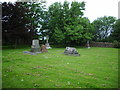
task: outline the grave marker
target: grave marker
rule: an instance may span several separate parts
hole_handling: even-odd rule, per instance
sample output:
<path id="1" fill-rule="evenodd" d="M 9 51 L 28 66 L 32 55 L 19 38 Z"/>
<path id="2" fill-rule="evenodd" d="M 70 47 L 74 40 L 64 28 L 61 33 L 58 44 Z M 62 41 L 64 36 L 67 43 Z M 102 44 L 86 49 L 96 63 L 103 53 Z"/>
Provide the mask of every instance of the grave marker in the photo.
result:
<path id="1" fill-rule="evenodd" d="M 47 49 L 51 49 L 51 48 L 48 42 L 49 38 L 48 34 L 46 37 L 46 44 L 45 45 Z"/>
<path id="2" fill-rule="evenodd" d="M 35 39 L 36 40 L 32 40 L 31 52 L 40 52 L 39 40 Z"/>
<path id="3" fill-rule="evenodd" d="M 65 49 L 64 54 L 68 55 L 72 55 L 79 56 L 81 55 L 77 52 L 76 48 L 70 47 L 66 47 L 66 51 Z"/>

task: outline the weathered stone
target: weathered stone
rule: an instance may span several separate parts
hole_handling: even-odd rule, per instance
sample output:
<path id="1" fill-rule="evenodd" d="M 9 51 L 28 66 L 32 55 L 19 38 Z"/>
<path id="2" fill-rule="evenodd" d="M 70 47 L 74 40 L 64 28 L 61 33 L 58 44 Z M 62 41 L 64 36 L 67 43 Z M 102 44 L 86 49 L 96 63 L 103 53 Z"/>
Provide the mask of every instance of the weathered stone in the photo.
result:
<path id="1" fill-rule="evenodd" d="M 51 48 L 48 42 L 49 38 L 48 34 L 46 37 L 46 45 L 45 43 L 46 49 L 51 49 Z"/>
<path id="2" fill-rule="evenodd" d="M 32 45 L 39 45 L 39 40 L 35 39 L 36 40 L 32 40 Z"/>
<path id="3" fill-rule="evenodd" d="M 51 48 L 48 42 L 47 44 L 46 42 L 45 47 L 46 45 L 46 49 L 51 49 Z"/>
<path id="4" fill-rule="evenodd" d="M 47 50 L 45 45 L 42 45 L 40 51 L 43 52 L 48 52 L 48 50 Z"/>
<path id="5" fill-rule="evenodd" d="M 89 41 L 88 39 L 87 42 L 87 48 L 90 48 Z"/>
<path id="6" fill-rule="evenodd" d="M 66 47 L 66 51 L 65 49 L 64 54 L 69 55 L 74 55 L 79 56 L 81 55 L 77 52 L 76 48 L 70 47 Z"/>

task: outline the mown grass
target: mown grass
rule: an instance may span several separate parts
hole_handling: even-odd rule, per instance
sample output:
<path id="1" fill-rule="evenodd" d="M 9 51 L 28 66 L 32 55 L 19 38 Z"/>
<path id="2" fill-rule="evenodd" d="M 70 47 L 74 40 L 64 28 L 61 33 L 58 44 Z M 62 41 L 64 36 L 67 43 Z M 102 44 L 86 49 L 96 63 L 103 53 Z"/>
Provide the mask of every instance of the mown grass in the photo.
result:
<path id="1" fill-rule="evenodd" d="M 48 53 L 43 53 L 35 55 L 31 55 L 23 53 L 23 51 L 29 51 L 30 49 L 31 48 L 15 49 L 4 49 L 2 55 L 2 62 L 3 60 L 2 68 L 2 78 L 3 88 L 117 88 L 118 86 L 118 49 L 114 48 L 101 48 L 93 47 L 89 49 L 85 48 L 77 48 L 77 50 L 80 54 L 82 56 L 69 56 L 62 54 L 64 52 L 65 48 L 55 48 L 48 50 Z"/>

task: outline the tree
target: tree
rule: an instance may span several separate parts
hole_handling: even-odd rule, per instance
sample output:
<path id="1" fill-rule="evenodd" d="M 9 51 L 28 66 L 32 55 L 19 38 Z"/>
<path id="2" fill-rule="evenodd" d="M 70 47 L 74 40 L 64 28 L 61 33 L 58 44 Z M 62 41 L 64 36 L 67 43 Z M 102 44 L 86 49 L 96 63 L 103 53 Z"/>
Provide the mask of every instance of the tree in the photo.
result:
<path id="1" fill-rule="evenodd" d="M 83 10 L 85 10 L 84 6 L 85 8 L 85 3 L 83 2 L 80 3 L 75 1 L 71 3 L 71 8 L 70 6 L 68 10 L 68 6 L 66 4 L 67 10 L 66 8 L 67 13 L 65 15 L 66 18 L 64 19 L 65 23 L 64 27 L 65 31 L 65 40 L 63 41 L 67 41 L 65 43 L 69 45 L 75 44 L 73 45 L 78 44 L 80 43 L 80 41 L 81 37 L 82 39 L 82 33 L 80 32 L 82 32 L 84 27 L 80 24 L 80 22 L 82 18 L 83 14 Z"/>
<path id="2" fill-rule="evenodd" d="M 90 20 L 88 18 L 84 17 L 85 18 L 81 18 L 80 24 L 82 25 L 84 30 L 82 32 L 82 36 L 83 34 L 82 38 L 83 42 L 86 42 L 88 40 L 92 40 L 94 37 L 93 33 L 94 35 L 94 28 L 92 23 L 90 23 Z"/>
<path id="3" fill-rule="evenodd" d="M 108 16 L 109 17 L 105 16 L 103 17 L 101 17 L 94 21 L 93 22 L 95 30 L 95 34 L 94 32 L 95 37 L 94 40 L 99 40 L 97 41 L 106 40 L 111 33 L 112 32 L 114 23 L 116 19 L 114 18 L 116 17 Z"/>
<path id="4" fill-rule="evenodd" d="M 52 43 L 62 43 L 64 38 L 64 33 L 63 32 L 64 28 L 63 13 L 62 8 L 62 4 L 57 2 L 53 4 L 49 7 L 48 11 L 49 19 L 48 24 L 49 30 L 50 40 L 55 42 Z"/>
<path id="5" fill-rule="evenodd" d="M 41 33 L 40 29 L 41 27 L 41 25 L 43 25 L 45 18 L 45 8 L 46 10 L 45 6 L 46 8 L 45 3 L 47 2 L 42 0 L 42 1 L 37 0 L 40 2 L 24 2 L 23 5 L 27 10 L 25 14 L 26 18 L 26 19 L 30 21 L 30 23 L 26 24 L 27 25 L 25 26 L 30 28 L 29 31 L 31 35 L 30 39 L 31 37 L 31 40 L 37 38 L 38 40 L 39 36 L 38 38 L 38 33 Z"/>
<path id="6" fill-rule="evenodd" d="M 6 44 L 14 44 L 16 48 L 17 43 L 18 44 L 27 43 L 29 40 L 29 34 L 28 30 L 25 26 L 25 24 L 29 23 L 28 22 L 25 18 L 25 16 L 24 18 L 26 10 L 22 5 L 22 3 L 18 2 L 14 3 L 14 4 L 9 2 L 9 3 L 4 2 L 3 4 L 2 2 L 2 12 L 3 10 L 2 15 L 2 26 L 3 24 L 2 31 L 3 41 L 3 45 Z"/>
<path id="7" fill-rule="evenodd" d="M 80 44 L 92 39 L 93 37 L 93 33 L 94 29 L 88 18 L 82 16 L 84 15 L 83 11 L 85 10 L 85 3 L 83 2 L 77 2 L 75 1 L 70 4 L 70 3 L 66 1 L 62 4 L 58 2 L 55 3 L 50 6 L 49 5 L 48 11 L 45 7 L 45 2 L 41 2 L 37 3 L 33 2 L 26 2 L 19 4 L 21 5 L 17 7 L 21 8 L 16 10 L 18 11 L 12 11 L 14 9 L 10 9 L 9 14 L 8 12 L 9 19 L 10 19 L 14 12 L 15 12 L 14 16 L 18 15 L 18 22 L 21 22 L 17 25 L 20 26 L 21 23 L 21 31 L 22 32 L 17 33 L 18 28 L 16 28 L 16 30 L 10 33 L 14 34 L 12 33 L 16 32 L 17 34 L 13 36 L 18 40 L 17 37 L 21 38 L 23 38 L 21 33 L 25 34 L 26 38 L 28 38 L 27 42 L 28 41 L 31 42 L 31 40 L 37 38 L 41 37 L 44 40 L 43 38 L 47 35 L 49 35 L 50 39 L 50 43 L 51 42 L 54 44 L 64 44 L 69 46 L 72 45 Z M 19 16 L 19 13 L 23 15 L 24 16 Z M 7 9 L 6 8 L 4 13 L 6 13 Z M 15 23 L 12 27 L 11 25 L 12 29 L 16 23 L 14 22 Z M 11 20 L 14 20 L 13 16 Z M 6 20 L 8 23 L 9 21 Z M 14 7 L 14 5 L 11 6 Z M 6 33 L 6 31 L 3 32 Z M 24 19 L 23 21 L 21 20 Z M 3 22 L 6 23 L 5 21 Z M 16 40 L 11 40 L 14 41 Z M 8 26 L 10 25 L 6 25 Z M 7 28 L 9 27 L 5 27 Z M 5 28 L 4 30 L 6 30 Z M 21 37 L 20 36 L 21 34 Z"/>
<path id="8" fill-rule="evenodd" d="M 3 29 L 2 28 L 3 32 L 3 40 L 6 44 L 6 42 L 9 43 L 16 45 L 17 44 L 24 44 L 28 43 L 30 44 L 32 39 L 37 38 L 38 38 L 38 33 L 40 30 L 41 25 L 44 20 L 44 13 L 45 7 L 44 3 L 46 2 L 42 1 L 38 3 L 32 2 L 24 2 L 8 3 L 2 3 L 2 7 L 3 13 L 2 17 Z"/>
<path id="9" fill-rule="evenodd" d="M 48 11 L 49 17 L 49 22 L 48 22 L 51 39 L 53 41 L 56 43 L 60 43 L 70 45 L 77 44 L 81 43 L 82 38 L 85 42 L 87 40 L 85 39 L 90 39 L 92 38 L 92 34 L 91 32 L 92 26 L 90 22 L 87 18 L 83 18 L 84 12 L 83 14 L 83 10 L 85 10 L 85 3 L 83 2 L 77 2 L 75 1 L 71 3 L 71 7 L 69 3 L 70 2 L 65 1 L 63 4 L 62 6 L 62 4 L 57 2 L 55 3 L 50 6 Z"/>
<path id="10" fill-rule="evenodd" d="M 120 19 L 118 19 L 115 23 L 113 27 L 113 31 L 111 35 L 113 38 L 113 40 L 115 40 L 119 42 L 120 42 Z"/>

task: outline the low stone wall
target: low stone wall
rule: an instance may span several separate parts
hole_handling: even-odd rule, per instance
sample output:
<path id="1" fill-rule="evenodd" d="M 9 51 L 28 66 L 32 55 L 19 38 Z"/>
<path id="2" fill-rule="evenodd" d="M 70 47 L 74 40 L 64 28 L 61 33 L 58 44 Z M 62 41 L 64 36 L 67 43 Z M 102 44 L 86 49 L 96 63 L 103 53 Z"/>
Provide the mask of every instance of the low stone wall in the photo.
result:
<path id="1" fill-rule="evenodd" d="M 113 44 L 114 43 L 102 42 L 91 42 L 90 45 L 92 47 L 107 47 L 111 48 L 114 47 Z"/>

